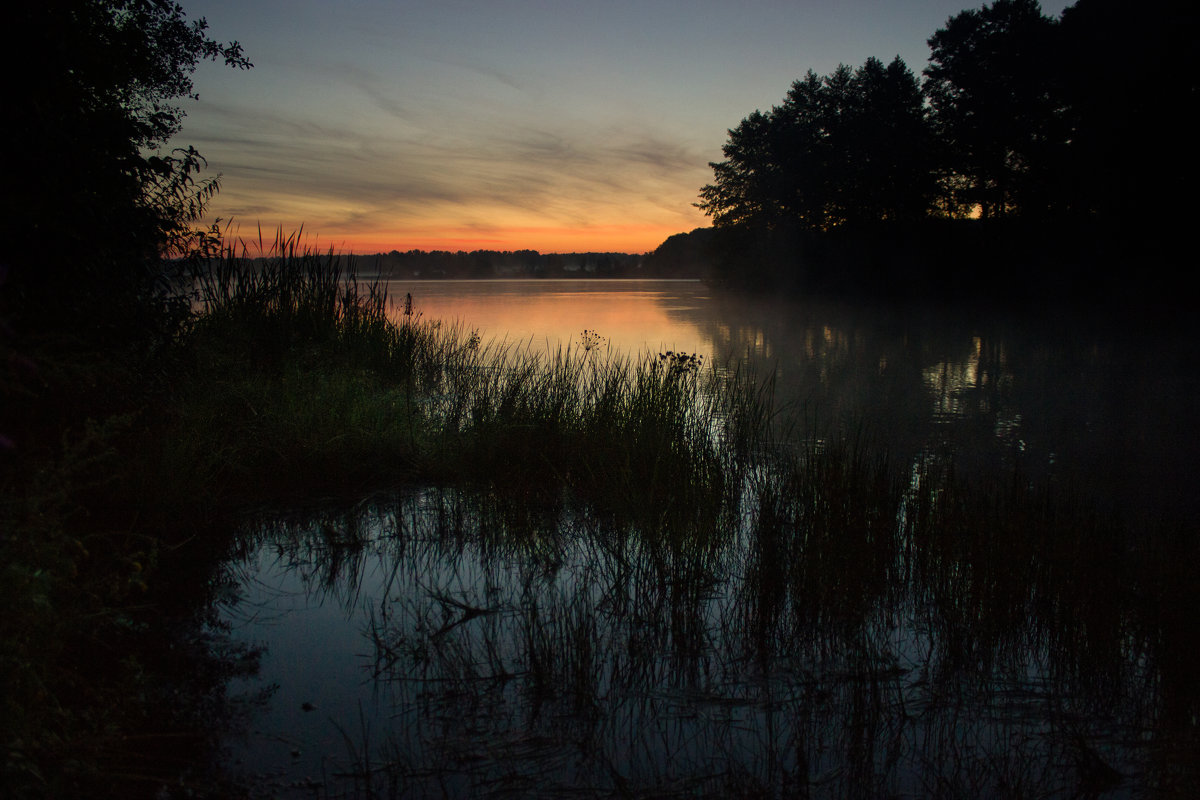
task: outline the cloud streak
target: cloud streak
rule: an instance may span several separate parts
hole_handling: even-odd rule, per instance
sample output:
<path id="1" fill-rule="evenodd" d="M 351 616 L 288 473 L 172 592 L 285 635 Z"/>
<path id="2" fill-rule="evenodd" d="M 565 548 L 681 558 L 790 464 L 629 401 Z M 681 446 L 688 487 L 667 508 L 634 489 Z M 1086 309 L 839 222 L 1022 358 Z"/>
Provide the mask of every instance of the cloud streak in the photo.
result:
<path id="1" fill-rule="evenodd" d="M 714 0 L 613 0 L 604 4 L 543 0 L 358 2 L 345 4 L 186 0 L 190 15 L 208 17 L 215 38 L 240 38 L 257 68 L 234 75 L 207 65 L 196 78 L 203 102 L 190 108 L 182 140 L 197 145 L 224 180 L 212 213 L 252 223 L 312 230 L 357 250 L 429 247 L 482 239 L 513 248 L 650 250 L 669 235 L 707 223 L 693 205 L 730 128 L 749 112 L 781 101 L 790 83 L 811 68 L 822 74 L 840 63 L 902 54 L 916 72 L 922 68 L 928 36 L 963 6 L 962 0 L 827 0 L 790 4 L 751 0 L 738 6 Z M 1057 13 L 1066 1 L 1044 2 L 1047 13 Z"/>
<path id="2" fill-rule="evenodd" d="M 273 111 L 228 107 L 214 109 L 222 124 L 202 129 L 191 139 L 225 172 L 239 176 L 233 185 L 227 181 L 215 205 L 215 214 L 243 219 L 274 211 L 278 221 L 262 219 L 266 223 L 343 231 L 351 240 L 374 231 L 423 223 L 496 232 L 506 225 L 528 232 L 644 225 L 646 240 L 634 242 L 637 249 L 648 249 L 682 226 L 695 226 L 703 220 L 663 197 L 694 191 L 705 178 L 705 155 L 652 132 L 633 129 L 581 129 L 553 121 L 545 125 L 511 125 L 505 128 L 470 122 L 404 130 L 396 135 L 376 134 Z"/>

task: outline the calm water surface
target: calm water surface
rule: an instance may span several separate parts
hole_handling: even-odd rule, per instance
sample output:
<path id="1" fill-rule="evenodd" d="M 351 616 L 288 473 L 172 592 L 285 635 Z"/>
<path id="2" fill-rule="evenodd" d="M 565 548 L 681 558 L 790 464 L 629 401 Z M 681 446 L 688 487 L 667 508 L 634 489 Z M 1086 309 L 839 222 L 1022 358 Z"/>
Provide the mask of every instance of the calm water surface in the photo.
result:
<path id="1" fill-rule="evenodd" d="M 552 353 L 562 345 L 578 345 L 585 330 L 601 335 L 612 352 L 652 355 L 670 350 L 701 354 L 720 367 L 742 359 L 777 375 L 777 401 L 819 429 L 855 427 L 897 449 L 900 457 L 924 450 L 952 452 L 964 462 L 1017 465 L 1035 475 L 1054 474 L 1139 511 L 1196 514 L 1199 509 L 1191 468 L 1200 454 L 1200 342 L 1194 329 L 1148 330 L 1138 323 L 1097 322 L 1080 313 L 1033 321 L 1016 315 L 988 317 L 966 310 L 868 307 L 768 297 L 742 298 L 692 281 L 581 280 L 395 281 L 388 288 L 394 305 L 409 294 L 424 319 L 457 322 L 485 339 Z"/>
<path id="2" fill-rule="evenodd" d="M 699 563 L 669 559 L 639 574 L 644 544 L 577 509 L 554 508 L 532 521 L 488 500 L 423 489 L 371 501 L 347 512 L 274 517 L 249 525 L 247 557 L 231 566 L 236 601 L 224 610 L 237 639 L 266 646 L 259 682 L 279 685 L 245 737 L 229 743 L 236 758 L 279 796 L 369 795 L 452 796 L 599 793 L 719 794 L 755 786 L 827 796 L 990 796 L 1006 785 L 1079 796 L 1138 796 L 1160 716 L 1164 677 L 1148 652 L 1116 646 L 1095 665 L 1067 647 L 1056 623 L 1024 621 L 966 652 L 945 643 L 954 630 L 944 616 L 962 587 L 914 583 L 872 599 L 850 628 L 813 623 L 806 638 L 766 648 L 754 637 L 763 602 L 746 594 L 760 559 L 743 530 Z M 695 281 L 407 281 L 388 287 L 393 301 L 411 300 L 425 320 L 455 321 L 484 338 L 552 352 L 594 331 L 613 352 L 654 355 L 669 350 L 701 354 L 720 367 L 744 358 L 777 377 L 777 398 L 813 437 L 856 430 L 887 446 L 897 463 L 946 454 L 980 475 L 1004 469 L 1071 485 L 1095 507 L 1143 520 L 1165 515 L 1195 532 L 1198 419 L 1195 336 L 1065 319 L 1033 322 L 941 310 L 898 310 L 727 296 Z"/>
<path id="3" fill-rule="evenodd" d="M 580 342 L 582 330 L 593 331 L 604 337 L 610 350 L 631 355 L 670 350 L 692 353 L 711 351 L 712 343 L 700 320 L 712 303 L 709 290 L 698 281 L 576 280 L 393 281 L 388 288 L 393 307 L 402 305 L 405 295 L 412 295 L 414 307 L 425 319 L 461 323 L 466 329 L 477 331 L 483 339 L 527 346 L 534 351 L 554 352 L 561 346 Z"/>

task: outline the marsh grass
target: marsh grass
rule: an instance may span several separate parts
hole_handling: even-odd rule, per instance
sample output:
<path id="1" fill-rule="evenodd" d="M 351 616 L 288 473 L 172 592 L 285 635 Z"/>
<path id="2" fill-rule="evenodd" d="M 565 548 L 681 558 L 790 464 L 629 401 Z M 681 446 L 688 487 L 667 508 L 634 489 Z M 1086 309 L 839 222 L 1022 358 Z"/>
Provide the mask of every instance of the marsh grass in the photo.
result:
<path id="1" fill-rule="evenodd" d="M 771 380 L 674 352 L 633 360 L 597 347 L 594 330 L 551 354 L 484 340 L 467 327 L 420 317 L 419 302 L 392 318 L 383 289 L 356 281 L 336 255 L 304 251 L 298 237 L 279 236 L 256 257 L 230 247 L 187 285 L 195 315 L 171 351 L 169 389 L 155 401 L 64 439 L 63 460 L 4 496 L 3 520 L 22 535 L 4 538 L 5 645 L 8 767 L 32 785 L 73 746 L 95 768 L 102 746 L 80 748 L 79 711 L 112 699 L 112 684 L 140 692 L 137 664 L 89 701 L 77 651 L 33 653 L 39 640 L 85 647 L 109 631 L 146 622 L 128 611 L 147 584 L 154 596 L 153 559 L 183 541 L 217 540 L 197 570 L 205 606 L 228 554 L 270 540 L 329 600 L 356 607 L 363 599 L 365 564 L 379 558 L 386 581 L 367 627 L 378 677 L 398 687 L 397 723 L 380 732 L 355 719 L 343 726 L 355 794 L 595 792 L 628 796 L 967 794 L 1043 794 L 1045 785 L 1087 795 L 1086 767 L 1108 763 L 1142 785 L 1166 792 L 1194 786 L 1200 699 L 1193 654 L 1198 651 L 1195 531 L 1126 523 L 1096 514 L 1072 491 L 1021 476 L 965 476 L 931 453 L 899 464 L 862 434 L 829 434 L 779 413 Z M 372 490 L 433 486 L 392 509 L 382 534 L 357 513 L 295 523 L 277 512 L 320 497 L 360 498 Z M 277 523 L 231 540 L 210 526 L 264 505 Z M 119 715 L 95 712 L 95 726 L 120 729 Z"/>
<path id="2" fill-rule="evenodd" d="M 641 517 L 645 529 L 663 528 L 667 519 L 713 520 L 735 495 L 761 423 L 760 389 L 744 377 L 704 367 L 694 355 L 669 353 L 634 361 L 592 346 L 587 330 L 580 341 L 548 354 L 500 342 L 486 342 L 460 324 L 426 320 L 406 301 L 406 314 L 389 318 L 387 294 L 376 284 L 360 285 L 335 255 L 302 251 L 295 237 L 278 237 L 264 258 L 229 251 L 194 277 L 196 318 L 181 345 L 192 366 L 155 437 L 166 443 L 147 465 L 139 494 L 185 505 L 180 489 L 211 501 L 245 502 L 252 497 L 302 495 L 317 490 L 353 494 L 407 482 L 485 485 L 551 500 L 563 491 L 603 503 L 611 513 Z M 180 482 L 171 477 L 186 471 L 191 481 Z"/>
<path id="3" fill-rule="evenodd" d="M 526 558 L 553 566 L 564 517 L 584 513 L 592 529 L 625 532 L 598 537 L 595 546 L 627 586 L 652 586 L 680 612 L 671 635 L 682 650 L 704 644 L 692 629 L 713 586 L 743 568 L 744 626 L 755 633 L 750 651 L 777 653 L 820 630 L 829 648 L 899 612 L 903 586 L 921 585 L 938 603 L 922 605 L 948 670 L 1022 652 L 1033 641 L 1067 652 L 1087 653 L 1073 673 L 1096 681 L 1124 660 L 1131 604 L 1164 608 L 1164 597 L 1190 597 L 1184 580 L 1151 551 L 1191 540 L 1154 532 L 1138 538 L 1128 526 L 1096 514 L 1069 488 L 1031 485 L 1018 471 L 1003 478 L 956 475 L 952 465 L 931 456 L 896 465 L 863 432 L 817 437 L 780 419 L 770 381 L 674 352 L 634 361 L 595 346 L 599 333 L 584 330 L 578 342 L 548 354 L 481 339 L 463 326 L 420 319 L 418 298 L 398 319 L 388 317 L 384 292 L 342 273 L 338 257 L 300 251 L 295 238 L 279 239 L 270 258 L 251 261 L 229 253 L 198 278 L 200 310 L 189 343 L 199 366 L 175 420 L 171 459 L 205 466 L 220 493 L 247 486 L 251 494 L 367 489 L 422 482 L 468 489 L 486 498 L 492 530 L 525 537 Z M 724 557 L 736 541 L 747 545 L 736 569 Z M 1086 567 L 1090 581 L 1068 579 Z M 1048 621 L 1031 631 L 1029 619 Z"/>

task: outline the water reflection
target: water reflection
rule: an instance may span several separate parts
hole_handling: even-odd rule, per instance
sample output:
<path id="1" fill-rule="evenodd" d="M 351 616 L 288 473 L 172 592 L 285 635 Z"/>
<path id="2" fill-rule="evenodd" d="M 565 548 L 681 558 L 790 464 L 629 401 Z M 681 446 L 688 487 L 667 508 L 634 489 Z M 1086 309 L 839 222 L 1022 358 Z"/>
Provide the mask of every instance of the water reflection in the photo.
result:
<path id="1" fill-rule="evenodd" d="M 801 446 L 791 467 L 746 474 L 742 496 L 713 498 L 701 513 L 660 515 L 668 488 L 646 481 L 643 509 L 604 510 L 554 493 L 415 491 L 348 512 L 269 520 L 247 535 L 255 547 L 245 563 L 242 636 L 269 644 L 262 673 L 281 684 L 272 709 L 243 751 L 247 763 L 270 762 L 272 792 L 413 795 L 562 794 L 904 796 L 1132 796 L 1179 793 L 1196 785 L 1198 702 L 1194 482 L 1189 470 L 1198 443 L 1193 346 L 1187 338 L 1114 336 L 1061 319 L 1052 326 L 792 301 L 730 298 L 695 284 L 619 282 L 491 286 L 433 282 L 408 287 L 425 317 L 459 319 L 487 334 L 557 346 L 592 330 L 623 352 L 696 351 L 723 365 L 746 356 L 774 375 L 777 400 L 797 416 Z M 842 440 L 882 442 L 890 459 L 878 463 L 828 445 Z M 1134 524 L 1119 525 L 1105 513 L 1113 507 Z"/>
<path id="2" fill-rule="evenodd" d="M 630 354 L 672 351 L 703 354 L 711 365 L 732 365 L 744 358 L 762 374 L 776 373 L 776 401 L 812 426 L 826 431 L 860 429 L 895 451 L 901 461 L 922 453 L 948 453 L 960 458 L 963 468 L 987 469 L 1018 465 L 1034 477 L 1054 477 L 1094 490 L 1095 500 L 1144 514 L 1164 513 L 1196 523 L 1200 512 L 1191 466 L 1200 456 L 1200 377 L 1196 372 L 1198 339 L 1189 331 L 1153 331 L 1097 325 L 1083 316 L 1042 319 L 974 315 L 957 309 L 850 305 L 781 297 L 746 297 L 728 294 L 693 281 L 584 280 L 404 281 L 389 286 L 393 300 L 411 293 L 423 318 L 459 321 L 483 336 L 552 351 L 570 342 L 578 346 L 585 330 L 601 336 L 608 351 Z"/>
<path id="3" fill-rule="evenodd" d="M 583 330 L 598 331 L 612 350 L 628 355 L 671 351 L 693 353 L 710 352 L 698 326 L 686 318 L 708 306 L 709 290 L 698 281 L 677 280 L 659 281 L 567 279 L 536 280 L 430 281 L 392 281 L 387 288 L 397 316 L 406 295 L 412 294 L 417 309 L 425 319 L 459 322 L 480 334 L 485 341 L 492 339 L 531 346 L 535 351 L 554 350 L 569 343 L 578 344 Z"/>
<path id="4" fill-rule="evenodd" d="M 1032 476 L 1054 478 L 1093 490 L 1094 500 L 1141 515 L 1166 514 L 1194 525 L 1200 520 L 1200 495 L 1187 465 L 1200 458 L 1200 378 L 1195 369 L 1200 341 L 1189 331 L 1125 330 L 1078 317 L 1047 319 L 972 315 L 941 309 L 856 306 L 783 298 L 745 298 L 714 293 L 707 308 L 683 315 L 687 324 L 697 326 L 717 359 L 750 357 L 778 374 L 777 397 L 812 423 L 842 430 L 863 429 L 903 459 L 925 452 L 953 453 L 965 467 L 985 470 L 1018 465 Z"/>
<path id="5" fill-rule="evenodd" d="M 876 468 L 830 462 L 828 469 L 847 469 L 857 502 L 839 505 L 813 486 L 811 472 L 776 477 L 718 531 L 655 529 L 572 504 L 538 507 L 502 496 L 427 490 L 385 499 L 348 511 L 258 526 L 245 605 L 276 614 L 270 647 L 280 688 L 270 730 L 283 731 L 294 754 L 275 775 L 275 792 L 310 791 L 396 796 L 528 794 L 890 796 L 1127 796 L 1179 790 L 1195 779 L 1197 692 L 1181 689 L 1195 671 L 1177 662 L 1169 611 L 1138 589 L 1151 579 L 1169 594 L 1180 590 L 1155 559 L 1131 568 L 1119 529 L 1082 518 L 1056 516 L 1023 489 L 980 498 L 944 482 L 936 493 L 887 482 Z M 997 503 L 1014 504 L 1025 512 L 987 517 Z M 893 504 L 908 504 L 908 521 L 897 524 Z"/>

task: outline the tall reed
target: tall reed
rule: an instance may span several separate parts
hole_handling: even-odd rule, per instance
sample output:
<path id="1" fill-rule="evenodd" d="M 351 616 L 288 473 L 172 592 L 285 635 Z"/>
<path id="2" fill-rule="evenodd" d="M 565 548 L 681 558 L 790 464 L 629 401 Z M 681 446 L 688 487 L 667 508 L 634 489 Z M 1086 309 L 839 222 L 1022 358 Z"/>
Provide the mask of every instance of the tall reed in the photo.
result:
<path id="1" fill-rule="evenodd" d="M 487 341 L 458 324 L 421 319 L 418 311 L 389 318 L 387 293 L 379 284 L 360 285 L 336 255 L 302 250 L 298 236 L 279 235 L 260 257 L 230 247 L 196 274 L 193 287 L 195 319 L 183 346 L 196 366 L 177 408 L 164 459 L 151 474 L 174 474 L 187 463 L 206 493 L 220 495 L 235 487 L 306 492 L 318 485 L 364 489 L 408 481 L 494 483 L 549 497 L 560 491 L 607 501 L 611 512 L 640 515 L 648 529 L 658 527 L 667 516 L 714 520 L 739 490 L 739 477 L 764 430 L 763 405 L 746 378 L 706 367 L 691 355 L 668 353 L 635 361 L 570 344 L 551 354 Z"/>
<path id="2" fill-rule="evenodd" d="M 1145 539 L 1014 473 L 978 486 L 932 455 L 896 465 L 864 436 L 820 437 L 780 419 L 769 381 L 672 352 L 632 360 L 573 344 L 549 354 L 481 339 L 471 329 L 409 315 L 389 319 L 384 291 L 344 276 L 335 257 L 306 254 L 284 239 L 277 260 L 225 256 L 199 284 L 198 313 L 187 342 L 196 367 L 165 423 L 167 445 L 150 475 L 201 474 L 200 497 L 234 503 L 418 484 L 459 490 L 421 512 L 436 531 L 396 536 L 406 549 L 392 569 L 415 586 L 371 631 L 382 673 L 443 687 L 412 702 L 455 733 L 438 757 L 477 747 L 497 756 L 464 778 L 471 789 L 510 778 L 498 742 L 522 744 L 537 756 L 518 766 L 522 782 L 562 753 L 554 720 L 568 718 L 591 785 L 614 793 L 653 793 L 655 786 L 684 790 L 669 764 L 688 762 L 701 789 L 813 790 L 824 773 L 832 795 L 895 792 L 897 761 L 903 761 L 905 791 L 928 774 L 956 790 L 989 792 L 1005 781 L 1031 791 L 1042 781 L 1071 784 L 1062 757 L 1092 752 L 1095 743 L 1076 744 L 1058 716 L 1045 734 L 987 710 L 995 693 L 1026 691 L 1029 669 L 1056 687 L 1044 702 L 1091 703 L 1120 696 L 1115 714 L 1124 733 L 1144 717 L 1166 718 L 1165 698 L 1196 708 L 1178 646 L 1196 641 L 1195 627 L 1168 609 L 1196 593 L 1160 551 L 1194 559 L 1194 540 L 1157 534 Z M 1016 751 L 991 751 L 986 765 L 942 772 L 938 758 L 964 758 L 963 727 L 982 741 L 1026 737 Z M 463 709 L 516 708 L 537 718 L 541 745 L 513 732 L 506 719 L 465 719 Z M 342 538 L 326 559 L 330 585 L 355 564 Z M 671 726 L 668 755 L 625 753 L 623 740 L 651 750 L 651 738 Z M 488 585 L 465 585 L 458 563 L 477 552 Z M 1196 745 L 1194 714 L 1168 724 L 1187 753 Z M 409 765 L 431 753 L 418 740 L 406 752 Z M 731 757 L 727 771 L 712 766 L 713 751 Z M 1004 701 L 1015 715 L 1025 700 Z M 747 744 L 746 725 L 762 740 Z"/>

